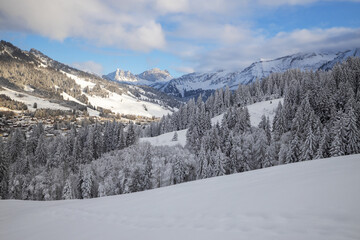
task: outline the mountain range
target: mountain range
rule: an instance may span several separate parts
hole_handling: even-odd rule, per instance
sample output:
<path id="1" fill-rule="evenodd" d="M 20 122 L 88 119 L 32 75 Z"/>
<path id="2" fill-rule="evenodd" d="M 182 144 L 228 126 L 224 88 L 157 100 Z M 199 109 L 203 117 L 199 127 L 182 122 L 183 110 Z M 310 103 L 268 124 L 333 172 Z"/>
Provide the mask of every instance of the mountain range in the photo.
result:
<path id="1" fill-rule="evenodd" d="M 133 74 L 129 71 L 125 71 L 118 68 L 117 70 L 106 75 L 103 75 L 103 78 L 113 81 L 116 81 L 127 84 L 139 85 L 143 85 L 156 86 L 160 83 L 160 86 L 173 78 L 167 70 L 160 70 L 159 68 L 155 68 L 145 71 L 140 74 L 135 75 Z"/>
<path id="2" fill-rule="evenodd" d="M 199 72 L 187 74 L 177 78 L 173 78 L 168 71 L 156 68 L 145 71 L 140 74 L 133 74 L 129 71 L 119 69 L 101 77 L 97 75 L 82 71 L 57 61 L 34 49 L 27 51 L 22 50 L 8 42 L 0 41 L 0 61 L 3 71 L 0 76 L 0 85 L 18 91 L 26 91 L 26 89 L 33 89 L 30 94 L 53 101 L 57 101 L 66 106 L 79 104 L 85 106 L 99 107 L 109 109 L 115 113 L 134 114 L 145 116 L 160 116 L 169 113 L 179 106 L 179 100 L 184 101 L 199 95 L 208 96 L 217 89 L 227 86 L 233 90 L 237 88 L 239 84 L 247 84 L 276 72 L 282 72 L 294 68 L 306 71 L 329 70 L 337 63 L 339 63 L 352 56 L 360 56 L 360 48 L 337 52 L 331 51 L 325 52 L 299 53 L 274 59 L 255 62 L 244 69 L 237 71 L 221 70 L 209 72 Z M 19 75 L 19 71 L 25 72 L 26 78 L 23 73 Z M 30 76 L 26 75 L 29 71 Z"/>
<path id="3" fill-rule="evenodd" d="M 158 84 L 158 89 L 168 94 L 179 97 L 188 98 L 196 96 L 207 91 L 212 91 L 227 86 L 232 90 L 236 89 L 239 84 L 249 84 L 257 79 L 261 79 L 275 72 L 284 72 L 290 69 L 298 69 L 306 71 L 327 70 L 331 69 L 336 63 L 340 63 L 350 56 L 359 57 L 360 55 L 360 48 L 338 52 L 327 52 L 299 53 L 278 58 L 272 60 L 260 61 L 252 63 L 251 65 L 240 71 L 232 71 L 220 70 L 211 72 L 197 73 L 191 73 L 171 80 L 160 86 Z"/>

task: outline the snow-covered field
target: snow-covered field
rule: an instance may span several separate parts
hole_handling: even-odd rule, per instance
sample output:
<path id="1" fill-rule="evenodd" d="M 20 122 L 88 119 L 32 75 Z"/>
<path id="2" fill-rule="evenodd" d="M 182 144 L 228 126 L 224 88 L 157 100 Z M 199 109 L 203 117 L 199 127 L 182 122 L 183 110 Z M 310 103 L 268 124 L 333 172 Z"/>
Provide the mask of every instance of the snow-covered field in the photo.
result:
<path id="1" fill-rule="evenodd" d="M 271 123 L 275 115 L 275 111 L 279 103 L 283 101 L 283 97 L 282 98 L 269 101 L 265 101 L 253 104 L 247 106 L 249 111 L 251 124 L 257 127 L 261 120 L 262 115 L 268 116 Z M 141 138 L 139 142 L 149 142 L 155 146 L 159 146 L 163 145 L 172 146 L 178 144 L 185 146 L 186 142 L 186 133 L 187 129 L 183 130 L 177 131 L 178 135 L 178 141 L 172 141 L 175 132 L 171 132 L 167 133 L 154 137 Z M 223 118 L 223 114 L 215 117 L 210 120 L 214 126 L 217 122 L 220 124 Z"/>
<path id="2" fill-rule="evenodd" d="M 172 112 L 164 108 L 157 104 L 152 103 L 139 100 L 129 94 L 129 95 L 124 94 L 120 95 L 116 93 L 112 93 L 108 91 L 109 93 L 109 98 L 104 98 L 97 96 L 92 96 L 88 94 L 84 93 L 87 97 L 91 105 L 104 108 L 109 109 L 115 113 L 123 114 L 127 114 L 138 115 L 149 117 L 155 116 L 156 117 L 161 117 L 167 114 Z M 71 74 L 63 72 L 65 74 L 69 77 L 73 79 L 83 89 L 88 86 L 91 90 L 95 85 L 95 83 L 90 82 L 86 80 Z"/>
<path id="3" fill-rule="evenodd" d="M 0 239 L 8 240 L 19 239 L 35 240 L 48 239 L 139 239 L 182 239 L 207 239 L 243 239 L 262 240 L 266 239 L 283 240 L 360 240 L 360 173 L 360 155 L 353 155 L 328 159 L 317 160 L 285 165 L 259 170 L 203 180 L 132 194 L 86 200 L 76 200 L 43 202 L 10 200 L 0 200 Z"/>
<path id="4" fill-rule="evenodd" d="M 161 117 L 167 114 L 172 112 L 164 108 L 159 105 L 148 102 L 141 101 L 131 96 L 125 94 L 121 95 L 114 93 L 109 92 L 109 98 L 104 98 L 97 96 L 93 96 L 85 94 L 88 98 L 90 103 L 94 106 L 98 107 L 99 106 L 110 110 L 116 113 L 124 114 L 128 114 L 139 115 L 149 117 L 155 116 L 156 117 Z"/>
<path id="5" fill-rule="evenodd" d="M 262 115 L 268 116 L 271 124 L 275 115 L 276 108 L 278 107 L 279 102 L 283 103 L 283 98 L 279 98 L 281 99 L 277 99 L 268 101 L 259 102 L 248 106 L 248 112 L 249 110 L 251 124 L 254 126 L 258 126 L 261 120 Z"/>
<path id="6" fill-rule="evenodd" d="M 4 94 L 14 100 L 25 103 L 30 111 L 35 111 L 34 107 L 33 109 L 33 105 L 36 101 L 37 105 L 37 108 L 47 108 L 52 109 L 67 110 L 71 110 L 70 108 L 62 106 L 62 105 L 55 103 L 53 103 L 45 99 L 33 96 L 29 94 L 21 92 L 22 93 L 3 87 L 2 88 L 6 90 L 0 90 L 0 94 Z M 27 89 L 30 91 L 28 88 Z"/>
<path id="7" fill-rule="evenodd" d="M 166 133 L 155 137 L 140 138 L 140 142 L 149 142 L 154 146 L 174 146 L 178 144 L 182 145 L 180 146 L 185 146 L 186 142 L 186 135 L 187 129 L 182 130 L 176 131 L 178 135 L 178 141 L 172 141 L 175 131 Z"/>

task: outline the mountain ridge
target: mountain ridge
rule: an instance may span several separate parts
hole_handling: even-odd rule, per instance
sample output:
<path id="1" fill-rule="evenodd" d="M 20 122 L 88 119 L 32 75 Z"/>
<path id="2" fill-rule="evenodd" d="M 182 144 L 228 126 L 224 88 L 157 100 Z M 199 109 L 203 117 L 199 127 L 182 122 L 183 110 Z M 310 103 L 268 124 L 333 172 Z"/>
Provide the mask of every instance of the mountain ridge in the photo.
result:
<path id="1" fill-rule="evenodd" d="M 193 97 L 199 94 L 208 91 L 212 91 L 227 86 L 231 89 L 236 89 L 239 84 L 249 84 L 257 79 L 261 79 L 275 72 L 283 72 L 290 69 L 299 69 L 305 71 L 328 70 L 332 68 L 336 63 L 340 63 L 350 56 L 360 57 L 360 48 L 354 48 L 356 49 L 334 52 L 335 51 L 324 52 L 298 53 L 277 58 L 271 60 L 259 61 L 253 63 L 242 70 L 238 71 L 221 70 L 208 72 L 197 72 L 184 75 L 178 78 L 175 78 L 157 88 L 165 93 L 179 97 Z"/>
<path id="2" fill-rule="evenodd" d="M 146 85 L 151 86 L 155 84 L 156 85 L 160 83 L 164 83 L 172 79 L 174 79 L 173 78 L 167 70 L 162 70 L 158 68 L 153 68 L 145 71 L 139 74 L 134 74 L 129 71 L 117 68 L 115 71 L 105 75 L 103 75 L 103 78 L 108 80 L 115 81 L 122 83 L 134 85 Z"/>

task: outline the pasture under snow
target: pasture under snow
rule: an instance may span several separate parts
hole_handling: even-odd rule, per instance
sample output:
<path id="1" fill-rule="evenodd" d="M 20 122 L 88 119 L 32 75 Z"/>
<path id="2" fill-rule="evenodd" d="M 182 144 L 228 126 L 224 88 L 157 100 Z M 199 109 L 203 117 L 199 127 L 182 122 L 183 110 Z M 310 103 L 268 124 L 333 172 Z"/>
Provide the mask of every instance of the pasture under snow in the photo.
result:
<path id="1" fill-rule="evenodd" d="M 283 240 L 356 240 L 360 239 L 360 173 L 360 154 L 340 157 L 296 163 L 226 176 L 196 181 L 158 189 L 124 195 L 86 200 L 68 200 L 43 202 L 14 200 L 0 200 L 0 239 L 12 240 L 72 239 L 80 240 L 103 239 L 173 239 L 195 239 L 199 240 L 224 239 L 243 239 L 262 240 L 266 239 Z"/>
<path id="2" fill-rule="evenodd" d="M 33 108 L 33 104 L 36 102 L 37 103 L 37 107 L 38 109 L 43 108 L 55 109 L 64 110 L 71 110 L 71 108 L 65 107 L 59 104 L 55 103 L 53 103 L 45 99 L 34 96 L 23 92 L 19 92 L 3 87 L 1 87 L 5 90 L 0 90 L 0 94 L 4 94 L 12 99 L 20 102 L 25 103 L 30 111 L 34 111 L 37 110 Z M 32 91 L 28 88 L 25 88 L 29 91 Z"/>
<path id="3" fill-rule="evenodd" d="M 250 115 L 250 119 L 252 126 L 258 126 L 261 120 L 262 115 L 268 116 L 271 124 L 274 118 L 276 109 L 279 103 L 283 101 L 283 98 L 272 100 L 264 101 L 253 104 L 247 106 Z M 178 144 L 185 146 L 186 142 L 186 135 L 187 129 L 177 131 L 178 135 L 178 141 L 172 141 L 175 131 L 163 134 L 155 137 L 151 137 L 141 138 L 139 142 L 150 142 L 154 146 L 160 146 L 164 145 L 171 146 Z M 215 117 L 211 119 L 212 124 L 214 125 L 218 122 L 220 125 L 223 117 L 223 114 Z"/>
<path id="4" fill-rule="evenodd" d="M 166 109 L 158 104 L 142 101 L 133 96 L 129 92 L 129 95 L 125 94 L 119 95 L 119 94 L 108 91 L 109 95 L 108 99 L 97 96 L 92 96 L 88 94 L 84 93 L 87 97 L 91 105 L 104 108 L 109 109 L 115 113 L 124 114 L 140 115 L 141 116 L 150 117 L 154 116 L 157 117 L 161 117 L 171 112 L 170 110 Z M 95 83 L 90 82 L 85 79 L 76 76 L 68 73 L 63 72 L 67 76 L 74 80 L 75 80 L 76 84 L 80 85 L 82 89 L 88 86 L 91 90 L 95 85 Z"/>

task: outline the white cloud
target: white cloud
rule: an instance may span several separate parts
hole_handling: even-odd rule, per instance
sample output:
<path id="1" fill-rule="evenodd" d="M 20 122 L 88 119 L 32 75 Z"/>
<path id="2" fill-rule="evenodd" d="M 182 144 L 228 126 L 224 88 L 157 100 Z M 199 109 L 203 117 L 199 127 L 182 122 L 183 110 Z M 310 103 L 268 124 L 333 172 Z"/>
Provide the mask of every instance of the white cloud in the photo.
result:
<path id="1" fill-rule="evenodd" d="M 196 71 L 211 70 L 222 68 L 233 69 L 239 70 L 246 67 L 253 62 L 257 61 L 261 58 L 272 59 L 286 55 L 301 52 L 306 52 L 328 50 L 343 50 L 360 47 L 360 28 L 356 29 L 348 28 L 331 28 L 327 29 L 300 29 L 289 32 L 282 32 L 271 38 L 267 38 L 263 35 L 253 34 L 244 39 L 232 44 L 225 44 L 211 51 L 194 53 L 188 60 L 194 63 Z"/>
<path id="2" fill-rule="evenodd" d="M 146 8 L 147 2 L 140 0 L 128 1 L 120 0 L 122 1 L 80 0 L 76 1 L 68 0 L 57 0 L 53 1 L 43 0 L 35 0 L 31 1 L 23 0 L 11 0 L 4 4 L 0 5 L 0 29 L 26 31 L 61 41 L 69 37 L 73 37 L 86 39 L 98 44 L 119 47 L 117 48 L 145 51 L 163 48 L 166 42 L 162 27 L 159 23 L 156 23 L 154 15 L 148 14 Z"/>
<path id="3" fill-rule="evenodd" d="M 187 0 L 156 0 L 155 5 L 156 9 L 157 9 L 162 13 L 175 13 L 184 12 L 188 11 L 189 5 L 189 1 Z"/>
<path id="4" fill-rule="evenodd" d="M 103 74 L 103 66 L 100 64 L 93 61 L 88 61 L 84 62 L 75 62 L 71 64 L 72 66 L 76 68 L 90 73 L 94 73 L 100 76 Z"/>
<path id="5" fill-rule="evenodd" d="M 360 2 L 360 0 L 259 0 L 257 1 L 259 5 L 275 6 L 286 5 L 304 5 L 322 1 L 325 2 L 343 2 L 347 1 L 354 2 Z"/>
<path id="6" fill-rule="evenodd" d="M 171 68 L 178 72 L 186 74 L 191 73 L 193 73 L 195 71 L 194 68 L 187 66 L 176 66 Z"/>
<path id="7" fill-rule="evenodd" d="M 31 0 L 12 0 L 0 5 L 0 29 L 25 32 L 37 34 L 53 39 L 61 41 L 70 37 L 84 39 L 97 46 L 108 46 L 123 49 L 147 52 L 157 49 L 176 55 L 185 61 L 184 65 L 188 66 L 192 65 L 195 70 L 210 70 L 218 68 L 241 68 L 260 58 L 272 58 L 300 51 L 309 51 L 321 49 L 349 48 L 357 46 L 360 41 L 359 34 L 359 29 L 341 28 L 317 29 L 300 29 L 281 33 L 269 38 L 260 29 L 256 29 L 252 26 L 251 17 L 264 9 L 268 10 L 283 5 L 300 5 L 309 4 L 322 0 L 276 0 L 272 1 L 262 0 L 127 0 Z M 194 70 L 183 66 L 183 72 L 189 72 Z"/>

